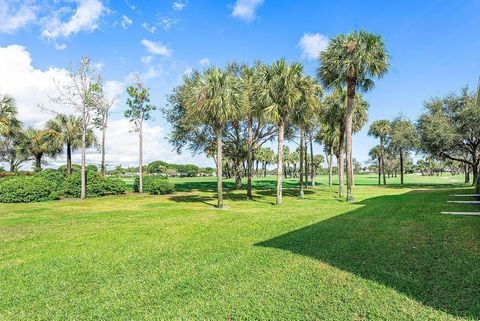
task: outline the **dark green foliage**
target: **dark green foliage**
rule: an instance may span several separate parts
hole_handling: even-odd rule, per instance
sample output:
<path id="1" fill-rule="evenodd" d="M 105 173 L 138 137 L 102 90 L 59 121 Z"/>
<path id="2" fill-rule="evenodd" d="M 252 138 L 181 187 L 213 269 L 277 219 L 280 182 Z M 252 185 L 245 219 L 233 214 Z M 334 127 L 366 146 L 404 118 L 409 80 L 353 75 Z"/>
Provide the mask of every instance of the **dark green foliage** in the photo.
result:
<path id="1" fill-rule="evenodd" d="M 22 203 L 46 201 L 58 198 L 58 195 L 56 191 L 56 185 L 54 181 L 51 181 L 46 178 L 34 176 L 13 176 L 11 177 L 5 178 L 0 181 L 0 202 L 7 203 Z"/>
<path id="2" fill-rule="evenodd" d="M 90 167 L 86 174 L 87 196 L 90 197 L 103 196 L 109 194 L 121 194 L 125 192 L 126 186 L 124 182 L 117 179 L 111 179 L 102 177 L 97 171 Z M 63 187 L 63 196 L 68 197 L 79 198 L 81 193 L 81 172 L 77 171 L 74 171 L 71 176 L 67 177 L 64 182 Z"/>
<path id="3" fill-rule="evenodd" d="M 65 171 L 58 169 L 46 169 L 35 173 L 34 176 L 43 178 L 55 184 L 55 188 L 56 190 L 60 190 L 66 177 L 65 173 L 67 173 Z"/>
<path id="4" fill-rule="evenodd" d="M 157 195 L 160 194 L 172 194 L 175 190 L 175 185 L 169 181 L 165 178 L 160 176 L 144 176 L 143 179 L 143 191 L 149 193 Z M 135 192 L 139 192 L 139 179 L 140 178 L 136 177 L 134 183 L 133 188 Z"/>

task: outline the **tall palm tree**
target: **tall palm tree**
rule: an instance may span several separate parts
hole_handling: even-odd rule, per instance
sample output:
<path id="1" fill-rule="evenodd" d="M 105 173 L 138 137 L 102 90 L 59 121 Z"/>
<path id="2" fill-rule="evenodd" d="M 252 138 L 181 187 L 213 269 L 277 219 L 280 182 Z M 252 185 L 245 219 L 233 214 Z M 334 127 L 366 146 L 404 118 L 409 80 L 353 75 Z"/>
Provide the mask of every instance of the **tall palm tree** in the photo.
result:
<path id="1" fill-rule="evenodd" d="M 299 176 L 300 180 L 299 193 L 302 199 L 304 196 L 304 176 L 307 180 L 307 173 L 306 156 L 307 152 L 306 148 L 306 130 L 313 126 L 320 112 L 320 95 L 322 94 L 322 90 L 319 84 L 310 76 L 306 76 L 301 79 L 300 84 L 300 90 L 301 94 L 300 99 L 293 110 L 291 116 L 293 124 L 297 126 L 300 132 L 299 153 L 300 161 Z"/>
<path id="2" fill-rule="evenodd" d="M 301 98 L 300 82 L 302 78 L 303 70 L 302 64 L 296 62 L 289 64 L 283 59 L 275 62 L 269 67 L 262 68 L 261 80 L 262 84 L 260 93 L 265 101 L 267 106 L 265 110 L 266 114 L 271 121 L 277 124 L 278 144 L 277 178 L 276 197 L 276 205 L 282 205 L 282 180 L 283 158 L 284 131 L 285 127 L 296 104 Z"/>
<path id="3" fill-rule="evenodd" d="M 42 160 L 44 156 L 55 157 L 60 154 L 62 150 L 62 146 L 61 142 L 56 139 L 55 134 L 51 131 L 47 129 L 40 129 L 28 128 L 25 132 L 24 143 L 25 141 L 25 150 L 34 158 L 35 164 L 35 171 L 42 171 Z"/>
<path id="4" fill-rule="evenodd" d="M 187 109 L 187 117 L 192 121 L 203 123 L 212 128 L 216 136 L 217 160 L 217 207 L 222 209 L 223 205 L 222 174 L 222 137 L 225 123 L 234 119 L 239 110 L 240 100 L 240 87 L 238 81 L 231 73 L 215 68 L 208 68 L 202 74 L 195 72 L 185 78 L 184 96 Z"/>
<path id="5" fill-rule="evenodd" d="M 338 149 L 338 139 L 339 137 L 337 133 L 338 130 L 335 127 L 328 124 L 322 123 L 319 131 L 316 137 L 316 141 L 324 146 L 325 157 L 327 162 L 328 170 L 328 186 L 332 186 L 333 162 L 333 158 L 335 154 Z"/>
<path id="6" fill-rule="evenodd" d="M 391 129 L 390 121 L 386 120 L 377 120 L 372 123 L 368 132 L 368 135 L 375 137 L 380 139 L 380 143 L 379 147 L 381 152 L 380 161 L 379 168 L 380 166 L 383 177 L 383 184 L 386 185 L 385 165 L 384 160 L 385 145 L 385 141 Z"/>
<path id="7" fill-rule="evenodd" d="M 66 153 L 67 161 L 66 165 L 67 171 L 67 175 L 70 175 L 72 171 L 72 152 L 82 147 L 82 135 L 83 131 L 82 126 L 82 120 L 80 116 L 60 114 L 47 122 L 46 127 L 55 138 L 58 141 L 66 146 Z M 86 137 L 86 147 L 89 148 L 95 144 L 96 140 L 94 133 L 92 129 L 88 129 Z"/>
<path id="8" fill-rule="evenodd" d="M 318 76 L 327 88 L 347 87 L 347 104 L 345 122 L 347 170 L 347 201 L 353 201 L 352 190 L 353 179 L 352 160 L 351 152 L 352 150 L 352 127 L 354 106 L 354 101 L 357 90 L 368 91 L 374 87 L 373 77 L 379 78 L 384 75 L 388 69 L 389 65 L 389 57 L 386 51 L 382 36 L 362 31 L 355 31 L 346 35 L 338 35 L 331 40 L 326 50 L 320 53 L 320 65 L 318 69 Z"/>

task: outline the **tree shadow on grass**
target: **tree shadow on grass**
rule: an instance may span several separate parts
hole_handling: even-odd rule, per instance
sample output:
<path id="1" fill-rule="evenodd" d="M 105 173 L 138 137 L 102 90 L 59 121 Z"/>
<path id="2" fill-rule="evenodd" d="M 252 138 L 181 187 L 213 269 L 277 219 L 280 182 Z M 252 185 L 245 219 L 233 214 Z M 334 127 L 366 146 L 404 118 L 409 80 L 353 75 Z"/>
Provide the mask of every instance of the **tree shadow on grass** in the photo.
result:
<path id="1" fill-rule="evenodd" d="M 362 207 L 352 211 L 284 234 L 255 245 L 285 250 L 319 260 L 333 266 L 395 289 L 424 304 L 456 316 L 476 319 L 480 317 L 480 234 L 480 218 L 451 216 L 438 214 L 452 205 L 446 203 L 450 191 L 414 191 L 400 195 L 375 197 L 361 202 Z"/>
<path id="2" fill-rule="evenodd" d="M 175 183 L 176 190 L 180 192 L 184 192 L 196 190 L 205 191 L 216 191 L 217 185 L 217 181 L 181 181 Z M 276 189 L 276 180 L 256 180 L 258 179 L 252 181 L 252 188 L 255 190 L 267 190 Z M 298 187 L 299 184 L 298 181 L 292 180 L 283 181 L 283 188 L 293 188 Z M 235 189 L 235 183 L 232 181 L 223 180 L 223 188 L 228 191 Z M 246 184 L 242 184 L 242 190 L 246 190 Z"/>

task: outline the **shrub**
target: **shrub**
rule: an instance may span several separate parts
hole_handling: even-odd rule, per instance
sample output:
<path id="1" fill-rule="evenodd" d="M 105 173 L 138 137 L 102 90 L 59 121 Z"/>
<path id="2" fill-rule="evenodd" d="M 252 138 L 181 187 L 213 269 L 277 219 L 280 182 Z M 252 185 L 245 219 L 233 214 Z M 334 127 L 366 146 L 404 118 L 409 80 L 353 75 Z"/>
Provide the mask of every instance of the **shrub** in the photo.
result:
<path id="1" fill-rule="evenodd" d="M 35 173 L 34 176 L 43 178 L 49 181 L 54 183 L 57 191 L 60 191 L 61 189 L 66 176 L 64 172 L 64 171 L 57 169 L 45 169 L 43 170 Z"/>
<path id="2" fill-rule="evenodd" d="M 55 183 L 43 177 L 31 176 L 13 176 L 0 180 L 0 202 L 7 203 L 19 203 L 36 202 L 52 200 L 58 198 L 58 194 L 56 191 Z"/>
<path id="3" fill-rule="evenodd" d="M 112 178 L 107 178 L 105 179 L 104 180 L 104 191 L 108 193 L 113 195 L 117 195 L 125 193 L 127 188 L 126 184 L 122 179 Z"/>
<path id="4" fill-rule="evenodd" d="M 90 197 L 103 196 L 109 194 L 116 194 L 114 195 L 125 193 L 126 189 L 126 184 L 122 180 L 118 179 L 104 178 L 97 172 L 93 170 L 86 170 L 86 188 L 87 196 Z M 66 178 L 63 184 L 63 195 L 66 197 L 79 198 L 81 194 L 81 172 L 75 170 L 70 176 Z"/>
<path id="5" fill-rule="evenodd" d="M 167 180 L 165 177 L 157 176 L 144 176 L 143 179 L 143 192 L 147 192 L 153 194 L 172 194 L 175 190 L 175 185 Z M 139 192 L 139 177 L 136 177 L 134 183 L 133 188 L 135 192 Z"/>

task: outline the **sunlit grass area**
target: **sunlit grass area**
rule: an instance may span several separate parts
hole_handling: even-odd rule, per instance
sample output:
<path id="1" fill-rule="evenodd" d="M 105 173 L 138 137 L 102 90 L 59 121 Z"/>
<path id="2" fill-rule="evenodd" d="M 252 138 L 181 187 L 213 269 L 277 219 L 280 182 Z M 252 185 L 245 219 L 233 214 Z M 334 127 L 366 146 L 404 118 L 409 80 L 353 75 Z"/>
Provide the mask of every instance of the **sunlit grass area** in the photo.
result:
<path id="1" fill-rule="evenodd" d="M 46 319 L 123 320 L 133 319 L 288 320 L 429 320 L 480 319 L 480 217 L 442 216 L 441 211 L 480 210 L 475 205 L 446 203 L 452 193 L 472 193 L 473 189 L 463 184 L 463 177 L 447 175 L 435 177 L 406 176 L 406 186 L 394 185 L 399 179 L 390 179 L 390 186 L 376 186 L 376 175 L 357 175 L 355 190 L 356 203 L 347 203 L 337 198 L 337 186 L 326 187 L 326 176 L 318 176 L 316 188 L 307 190 L 305 199 L 297 198 L 296 180 L 286 180 L 284 206 L 274 206 L 274 177 L 255 179 L 254 201 L 246 201 L 245 191 L 233 191 L 233 181 L 226 180 L 225 210 L 215 209 L 215 178 L 172 179 L 178 187 L 174 195 L 157 196 L 132 194 L 82 200 L 70 200 L 25 204 L 1 204 L 0 209 L 0 320 Z"/>

